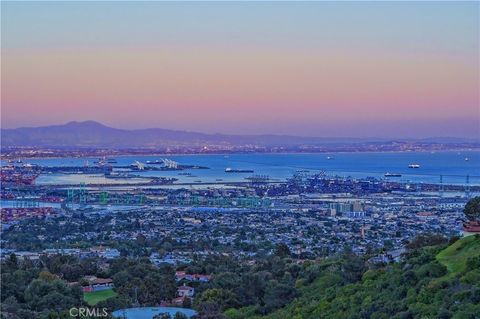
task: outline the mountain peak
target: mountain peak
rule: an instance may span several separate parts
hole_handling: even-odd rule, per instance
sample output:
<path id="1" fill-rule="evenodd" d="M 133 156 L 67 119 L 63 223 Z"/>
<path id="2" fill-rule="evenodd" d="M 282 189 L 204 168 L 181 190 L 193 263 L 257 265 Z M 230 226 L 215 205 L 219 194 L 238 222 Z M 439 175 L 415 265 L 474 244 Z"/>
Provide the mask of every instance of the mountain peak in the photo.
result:
<path id="1" fill-rule="evenodd" d="M 91 120 L 87 120 L 85 121 L 71 121 L 65 124 L 65 126 L 86 127 L 107 127 L 101 123 Z"/>

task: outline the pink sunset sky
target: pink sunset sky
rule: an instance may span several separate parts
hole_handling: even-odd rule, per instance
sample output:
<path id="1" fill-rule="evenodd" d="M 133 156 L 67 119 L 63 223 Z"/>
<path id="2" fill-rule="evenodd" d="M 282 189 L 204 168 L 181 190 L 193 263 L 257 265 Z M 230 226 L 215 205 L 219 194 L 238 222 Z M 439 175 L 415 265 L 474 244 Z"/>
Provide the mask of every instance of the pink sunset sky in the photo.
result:
<path id="1" fill-rule="evenodd" d="M 58 124 L 74 120 L 95 120 L 114 127 L 129 128 L 157 127 L 214 133 L 255 134 L 267 133 L 314 136 L 411 137 L 444 136 L 479 137 L 479 3 L 420 2 L 300 3 L 197 3 L 123 2 L 113 3 L 81 2 L 20 3 L 2 3 L 2 120 L 2 128 Z"/>

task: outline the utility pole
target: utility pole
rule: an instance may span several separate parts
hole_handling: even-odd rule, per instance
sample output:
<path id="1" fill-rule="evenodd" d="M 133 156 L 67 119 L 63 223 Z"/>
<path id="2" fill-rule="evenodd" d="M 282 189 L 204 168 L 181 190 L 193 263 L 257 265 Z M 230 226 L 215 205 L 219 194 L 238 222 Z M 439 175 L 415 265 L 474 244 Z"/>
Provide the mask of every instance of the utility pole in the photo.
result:
<path id="1" fill-rule="evenodd" d="M 444 195 L 444 188 L 443 179 L 443 175 L 440 175 L 440 180 L 439 193 L 440 197 L 443 197 Z"/>
<path id="2" fill-rule="evenodd" d="M 470 182 L 469 175 L 467 175 L 466 178 L 465 192 L 465 196 L 468 200 L 470 197 Z"/>

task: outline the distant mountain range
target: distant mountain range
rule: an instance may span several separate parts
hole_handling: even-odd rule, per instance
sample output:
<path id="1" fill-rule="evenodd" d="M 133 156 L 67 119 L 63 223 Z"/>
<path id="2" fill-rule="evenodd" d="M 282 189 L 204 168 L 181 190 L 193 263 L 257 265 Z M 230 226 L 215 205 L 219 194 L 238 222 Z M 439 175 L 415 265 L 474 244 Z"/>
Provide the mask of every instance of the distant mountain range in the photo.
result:
<path id="1" fill-rule="evenodd" d="M 236 135 L 212 134 L 156 128 L 130 130 L 113 128 L 94 121 L 77 122 L 73 121 L 66 124 L 40 127 L 27 127 L 12 129 L 1 129 L 1 136 L 2 147 L 37 147 L 78 148 L 84 147 L 97 148 L 158 148 L 175 146 L 176 147 L 197 147 L 201 145 L 234 146 L 242 146 L 251 145 L 267 147 L 292 147 L 304 145 L 318 146 L 325 145 L 331 146 L 338 145 L 346 145 L 370 143 L 390 143 L 404 142 L 410 140 L 371 138 L 330 138 L 277 135 Z M 444 144 L 455 143 L 478 143 L 479 140 L 458 138 L 430 138 L 415 141 L 425 143 L 440 143 Z"/>

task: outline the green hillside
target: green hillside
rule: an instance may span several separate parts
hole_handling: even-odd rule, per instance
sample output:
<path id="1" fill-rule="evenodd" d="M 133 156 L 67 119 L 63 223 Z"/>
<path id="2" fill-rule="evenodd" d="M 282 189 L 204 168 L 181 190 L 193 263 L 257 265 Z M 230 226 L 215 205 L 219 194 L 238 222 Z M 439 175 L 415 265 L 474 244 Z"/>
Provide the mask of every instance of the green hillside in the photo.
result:
<path id="1" fill-rule="evenodd" d="M 441 251 L 437 256 L 437 260 L 441 263 L 446 266 L 450 273 L 456 273 L 461 272 L 465 270 L 466 266 L 467 259 L 471 257 L 480 256 L 480 244 L 479 235 L 469 236 L 461 239 L 457 241 L 453 244 Z"/>
<path id="2" fill-rule="evenodd" d="M 443 245 L 424 247 L 409 251 L 403 262 L 365 271 L 359 280 L 345 280 L 344 269 L 332 267 L 325 269 L 313 283 L 301 287 L 299 296 L 285 307 L 267 315 L 260 315 L 258 310 L 251 307 L 227 311 L 226 315 L 232 319 L 279 319 L 360 318 L 453 318 L 458 319 L 479 318 L 480 308 L 480 236 L 471 236 L 460 240 L 447 247 Z"/>

